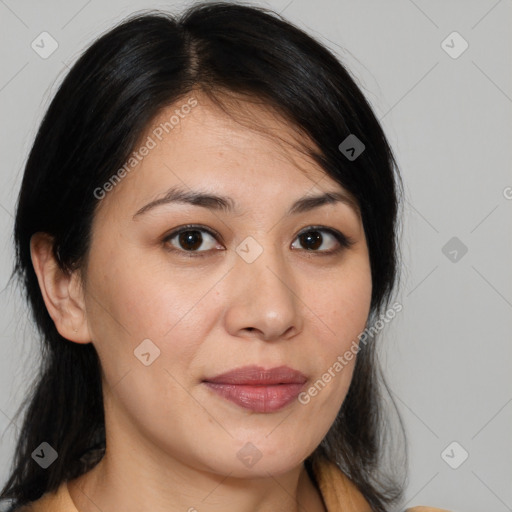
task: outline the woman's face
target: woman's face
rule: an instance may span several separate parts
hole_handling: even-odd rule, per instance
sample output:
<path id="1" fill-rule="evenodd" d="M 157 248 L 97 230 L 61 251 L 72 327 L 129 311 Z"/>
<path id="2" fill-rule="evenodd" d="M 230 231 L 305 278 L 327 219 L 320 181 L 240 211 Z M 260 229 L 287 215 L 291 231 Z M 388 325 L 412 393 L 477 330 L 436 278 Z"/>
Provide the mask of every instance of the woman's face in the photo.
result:
<path id="1" fill-rule="evenodd" d="M 339 361 L 365 327 L 371 300 L 371 280 L 368 251 L 361 219 L 349 202 L 311 199 L 326 194 L 347 195 L 342 188 L 309 159 L 279 139 L 240 125 L 204 100 L 191 109 L 169 108 L 160 114 L 136 150 L 140 159 L 117 185 L 105 194 L 95 216 L 84 291 L 85 316 L 89 336 L 99 355 L 103 372 L 108 446 L 110 453 L 131 453 L 138 463 L 153 468 L 176 464 L 199 470 L 241 477 L 283 473 L 299 465 L 320 443 L 332 424 L 347 393 L 356 359 Z M 247 106 L 251 119 L 292 142 L 293 133 L 288 126 L 261 107 Z M 338 232 L 354 242 L 346 248 L 336 237 Z M 161 128 L 179 109 L 181 114 L 165 127 Z M 214 378 L 239 369 L 230 376 Z"/>

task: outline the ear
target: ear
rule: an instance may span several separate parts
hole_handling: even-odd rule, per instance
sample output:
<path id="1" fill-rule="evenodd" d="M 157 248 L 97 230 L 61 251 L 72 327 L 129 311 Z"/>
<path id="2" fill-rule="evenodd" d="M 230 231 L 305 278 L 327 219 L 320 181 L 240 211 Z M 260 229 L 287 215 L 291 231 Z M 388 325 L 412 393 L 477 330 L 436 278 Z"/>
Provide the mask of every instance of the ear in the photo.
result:
<path id="1" fill-rule="evenodd" d="M 84 297 L 79 275 L 77 271 L 70 273 L 63 271 L 56 260 L 53 253 L 53 238 L 46 233 L 38 232 L 31 237 L 30 245 L 32 262 L 47 310 L 61 336 L 73 342 L 86 344 L 91 341 L 87 322 Z"/>

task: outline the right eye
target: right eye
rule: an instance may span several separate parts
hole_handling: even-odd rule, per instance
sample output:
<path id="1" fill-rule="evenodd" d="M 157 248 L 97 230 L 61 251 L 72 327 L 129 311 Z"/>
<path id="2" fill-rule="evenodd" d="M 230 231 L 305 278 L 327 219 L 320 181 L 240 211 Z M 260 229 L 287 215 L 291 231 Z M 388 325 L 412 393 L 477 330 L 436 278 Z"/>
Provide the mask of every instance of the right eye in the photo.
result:
<path id="1" fill-rule="evenodd" d="M 213 250 L 218 245 L 215 233 L 203 227 L 197 226 L 184 226 L 167 235 L 163 241 L 170 250 L 174 252 L 188 253 L 187 256 L 204 256 L 204 254 L 193 254 L 196 253 L 204 253 Z"/>

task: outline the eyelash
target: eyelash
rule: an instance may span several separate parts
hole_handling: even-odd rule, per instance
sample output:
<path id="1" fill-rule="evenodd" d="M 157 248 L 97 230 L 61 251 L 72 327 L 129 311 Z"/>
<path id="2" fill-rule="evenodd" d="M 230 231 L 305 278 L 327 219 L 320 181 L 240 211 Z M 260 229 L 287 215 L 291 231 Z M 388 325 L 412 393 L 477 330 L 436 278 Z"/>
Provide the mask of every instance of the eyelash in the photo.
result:
<path id="1" fill-rule="evenodd" d="M 322 226 L 308 226 L 307 228 L 300 231 L 296 236 L 294 240 L 301 236 L 310 232 L 323 232 L 332 235 L 338 241 L 339 246 L 328 251 L 312 250 L 302 249 L 301 251 L 308 254 L 308 256 L 328 256 L 337 254 L 350 247 L 355 244 L 354 240 L 340 232 L 336 230 Z M 218 241 L 222 239 L 221 235 L 210 228 L 200 225 L 186 225 L 172 231 L 161 240 L 165 246 L 167 251 L 174 253 L 179 253 L 191 257 L 207 257 L 211 250 L 201 251 L 188 251 L 169 246 L 168 242 L 177 236 L 188 231 L 203 231 L 207 233 Z"/>

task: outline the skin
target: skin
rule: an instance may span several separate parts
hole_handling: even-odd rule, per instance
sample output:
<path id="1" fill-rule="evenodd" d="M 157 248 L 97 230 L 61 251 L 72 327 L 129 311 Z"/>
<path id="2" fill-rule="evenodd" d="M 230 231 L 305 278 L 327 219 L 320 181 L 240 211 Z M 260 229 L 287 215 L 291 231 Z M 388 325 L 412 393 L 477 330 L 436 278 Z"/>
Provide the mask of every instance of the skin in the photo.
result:
<path id="1" fill-rule="evenodd" d="M 328 432 L 346 395 L 352 375 L 355 357 L 306 406 L 296 400 L 275 413 L 256 413 L 229 402 L 206 387 L 202 379 L 253 363 L 268 368 L 287 364 L 307 376 L 306 390 L 347 350 L 365 326 L 370 307 L 371 277 L 368 250 L 359 213 L 347 203 L 338 202 L 293 215 L 286 214 L 292 203 L 308 195 L 344 191 L 340 185 L 291 145 L 299 137 L 286 123 L 261 105 L 244 105 L 251 119 L 268 133 L 242 125 L 196 94 L 199 104 L 99 203 L 92 228 L 92 239 L 83 283 L 78 273 L 66 274 L 59 269 L 50 251 L 51 239 L 40 232 L 31 239 L 32 258 L 47 308 L 60 334 L 74 343 L 93 343 L 102 365 L 107 445 L 106 455 L 96 467 L 68 484 L 72 498 L 80 512 L 182 511 L 325 511 L 321 497 L 302 465 Z M 135 217 L 139 209 L 174 186 L 227 196 L 237 203 L 237 214 L 183 203 L 163 204 Z M 194 257 L 177 239 L 164 240 L 175 228 L 193 222 L 220 233 L 218 240 L 203 231 L 202 257 Z M 345 249 L 327 232 L 321 230 L 321 244 L 309 250 L 297 235 L 312 225 L 338 230 L 355 242 Z M 133 352 L 147 338 L 160 349 L 160 355 L 146 367 Z M 250 235 L 264 251 L 249 264 L 235 250 Z M 262 456 L 251 468 L 244 465 L 236 455 L 250 441 Z M 142 139 L 174 112 L 175 105 L 163 111 Z M 327 250 L 338 248 L 339 252 L 326 255 Z"/>

